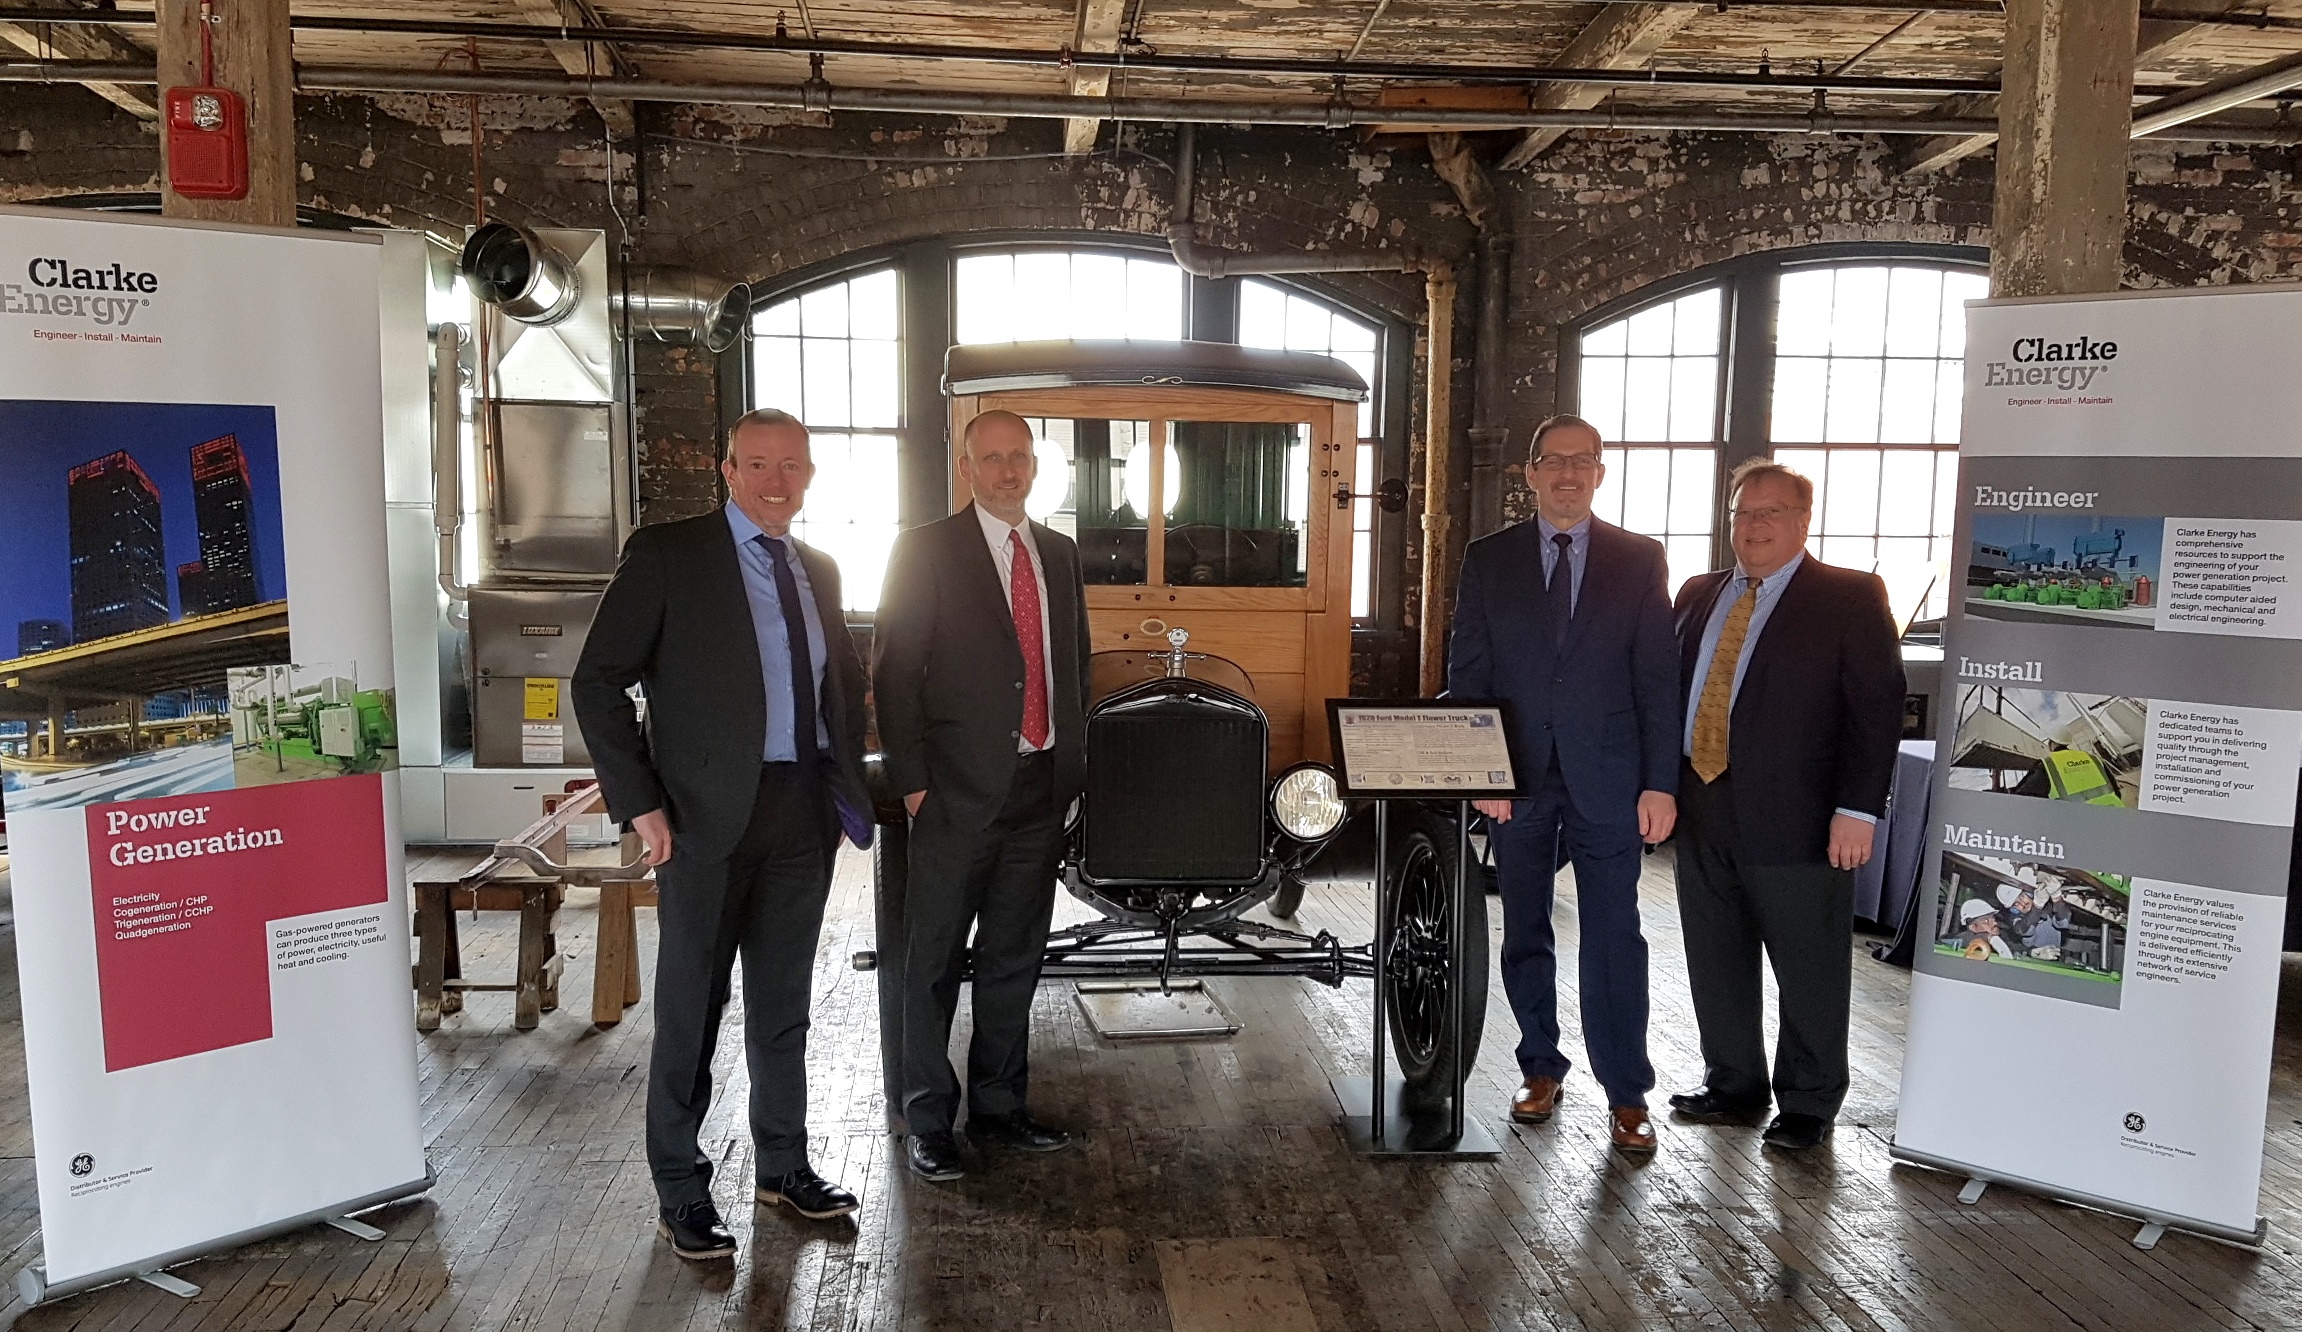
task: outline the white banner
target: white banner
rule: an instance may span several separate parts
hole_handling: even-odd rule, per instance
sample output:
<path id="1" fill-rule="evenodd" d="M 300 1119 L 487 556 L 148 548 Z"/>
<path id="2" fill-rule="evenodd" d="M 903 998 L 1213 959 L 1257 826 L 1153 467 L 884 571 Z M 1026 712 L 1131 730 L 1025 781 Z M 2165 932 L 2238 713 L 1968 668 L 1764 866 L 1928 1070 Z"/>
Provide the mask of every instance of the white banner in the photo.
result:
<path id="1" fill-rule="evenodd" d="M 2302 446 L 2302 290 L 2286 286 L 1971 305 L 1960 497 L 1951 565 L 1960 589 L 1947 623 L 1945 697 L 1895 1151 L 1904 1157 L 2241 1241 L 2259 1238 L 2258 1200 L 2285 898 L 2302 744 Z"/>
<path id="2" fill-rule="evenodd" d="M 397 752 L 383 518 L 377 246 L 357 236 L 222 228 L 44 210 L 0 209 L 0 607 L 0 793 L 7 819 L 44 1260 L 28 1296 L 73 1290 L 426 1187 L 410 1021 L 408 933 L 395 809 Z"/>

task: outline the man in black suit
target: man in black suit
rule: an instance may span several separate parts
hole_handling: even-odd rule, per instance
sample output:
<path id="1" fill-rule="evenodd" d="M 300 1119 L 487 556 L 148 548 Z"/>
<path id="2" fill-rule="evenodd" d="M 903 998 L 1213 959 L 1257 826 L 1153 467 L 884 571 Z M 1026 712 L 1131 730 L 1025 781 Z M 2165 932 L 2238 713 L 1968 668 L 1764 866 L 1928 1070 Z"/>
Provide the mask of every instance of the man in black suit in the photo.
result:
<path id="1" fill-rule="evenodd" d="M 1032 1117 L 1027 1098 L 1029 1019 L 1051 917 L 1065 812 L 1085 785 L 1084 709 L 1091 644 L 1076 544 L 1027 517 L 1025 503 L 1036 475 L 1035 445 L 1026 421 L 997 410 L 972 418 L 965 431 L 958 468 L 975 501 L 961 512 L 903 533 L 892 554 L 876 625 L 873 674 L 886 772 L 910 812 L 902 1081 L 910 1168 L 929 1181 L 956 1180 L 964 1170 L 953 1131 L 961 1095 L 947 1050 L 962 970 L 973 928 L 973 1035 L 968 1061 L 969 1138 L 1034 1151 L 1061 1151 L 1072 1138 Z"/>
<path id="2" fill-rule="evenodd" d="M 1702 1088 L 1670 1098 L 1674 1110 L 1695 1121 L 1755 1117 L 1769 1106 L 1770 1082 L 1763 1042 L 1761 952 L 1772 962 L 1781 1023 L 1770 1090 L 1778 1112 L 1764 1134 L 1767 1144 L 1796 1151 L 1813 1147 L 1826 1136 L 1847 1091 L 1853 872 L 1871 856 L 1876 822 L 1883 815 L 1900 734 L 1905 684 L 1894 623 L 1880 578 L 1822 563 L 1804 552 L 1812 511 L 1812 482 L 1778 463 L 1756 458 L 1736 469 L 1729 486 L 1735 567 L 1689 579 L 1676 604 L 1688 718 L 1683 738 L 1677 885 L 1690 983 L 1707 1070 Z"/>
<path id="3" fill-rule="evenodd" d="M 1592 516 L 1592 503 L 1605 474 L 1598 431 L 1580 418 L 1559 415 L 1538 425 L 1525 469 L 1537 516 L 1470 544 L 1464 559 L 1450 644 L 1449 693 L 1467 699 L 1504 699 L 1513 703 L 1513 746 L 1528 798 L 1478 801 L 1495 846 L 1504 918 L 1501 963 L 1505 988 L 1522 1032 L 1516 1054 L 1524 1079 L 1509 1112 L 1520 1123 L 1549 1121 L 1570 1064 L 1560 1049 L 1552 914 L 1554 873 L 1563 860 L 1574 864 L 1581 938 L 1578 957 L 1584 1046 L 1610 1106 L 1609 1133 L 1616 1149 L 1644 1156 L 1657 1144 L 1644 1099 L 1655 1078 L 1647 1053 L 1648 951 L 1640 931 L 1638 897 L 1643 844 L 1665 841 L 1674 823 L 1680 705 L 1663 547 Z"/>
<path id="4" fill-rule="evenodd" d="M 841 827 L 862 846 L 870 837 L 862 770 L 867 685 L 846 624 L 836 564 L 788 535 L 813 474 L 806 426 L 783 412 L 750 412 L 733 427 L 722 468 L 730 497 L 722 511 L 635 531 L 597 613 L 572 684 L 573 702 L 611 812 L 643 839 L 660 884 L 659 947 L 646 1117 L 648 1159 L 662 1209 L 658 1227 L 682 1258 L 729 1256 L 735 1247 L 710 1198 L 712 1163 L 697 1142 L 712 1090 L 712 1056 L 736 954 L 742 954 L 758 1202 L 787 1204 L 816 1220 L 854 1212 L 854 1196 L 815 1174 L 807 1160 L 805 1053 L 813 963 Z M 643 731 L 627 689 L 643 684 L 649 713 Z"/>

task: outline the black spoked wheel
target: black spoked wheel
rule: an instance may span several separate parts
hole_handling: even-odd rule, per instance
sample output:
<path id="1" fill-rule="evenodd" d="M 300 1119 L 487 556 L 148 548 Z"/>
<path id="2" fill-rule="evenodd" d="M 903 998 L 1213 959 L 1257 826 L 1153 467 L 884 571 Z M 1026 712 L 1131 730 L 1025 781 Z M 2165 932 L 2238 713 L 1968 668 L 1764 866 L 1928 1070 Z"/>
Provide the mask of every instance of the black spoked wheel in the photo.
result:
<path id="1" fill-rule="evenodd" d="M 1452 818 L 1430 817 L 1394 830 L 1391 854 L 1389 946 L 1384 962 L 1389 991 L 1387 1015 L 1395 1056 L 1412 1102 L 1434 1103 L 1454 1095 L 1479 1052 L 1487 997 L 1488 951 L 1486 899 L 1475 879 L 1466 900 L 1464 957 L 1458 969 L 1451 942 L 1456 904 L 1456 841 Z M 1449 1014 L 1459 1014 L 1463 1025 L 1461 1065 L 1456 1064 L 1448 1033 Z"/>

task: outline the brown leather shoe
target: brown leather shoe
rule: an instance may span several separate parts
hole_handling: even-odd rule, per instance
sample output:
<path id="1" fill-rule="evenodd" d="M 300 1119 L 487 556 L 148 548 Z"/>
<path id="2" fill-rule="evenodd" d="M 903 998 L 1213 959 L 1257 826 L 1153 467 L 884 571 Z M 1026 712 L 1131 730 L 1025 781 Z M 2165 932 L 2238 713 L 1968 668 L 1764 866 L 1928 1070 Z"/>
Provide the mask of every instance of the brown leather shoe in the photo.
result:
<path id="1" fill-rule="evenodd" d="M 1544 1076 L 1528 1077 L 1513 1098 L 1510 1109 L 1510 1116 L 1515 1122 L 1531 1124 L 1547 1123 L 1552 1117 L 1563 1088 L 1561 1079 Z"/>
<path id="2" fill-rule="evenodd" d="M 1612 1145 L 1617 1150 L 1627 1154 L 1645 1156 L 1656 1152 L 1657 1138 L 1646 1109 L 1642 1107 L 1615 1106 L 1610 1108 Z"/>

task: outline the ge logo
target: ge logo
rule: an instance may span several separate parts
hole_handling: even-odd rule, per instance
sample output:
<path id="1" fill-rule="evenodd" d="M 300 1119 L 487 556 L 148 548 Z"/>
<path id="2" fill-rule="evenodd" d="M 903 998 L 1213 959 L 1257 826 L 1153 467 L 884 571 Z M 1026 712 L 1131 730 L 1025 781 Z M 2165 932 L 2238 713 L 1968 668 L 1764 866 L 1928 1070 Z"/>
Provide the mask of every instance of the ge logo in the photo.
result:
<path id="1" fill-rule="evenodd" d="M 2146 1122 L 2142 1114 L 2129 1112 L 2124 1116 L 2123 1123 L 2127 1133 L 2139 1133 L 2145 1129 Z"/>
<path id="2" fill-rule="evenodd" d="M 91 1173 L 95 1167 L 95 1161 L 92 1155 L 83 1153 L 74 1157 L 70 1164 L 70 1172 L 75 1176 L 85 1176 Z"/>

